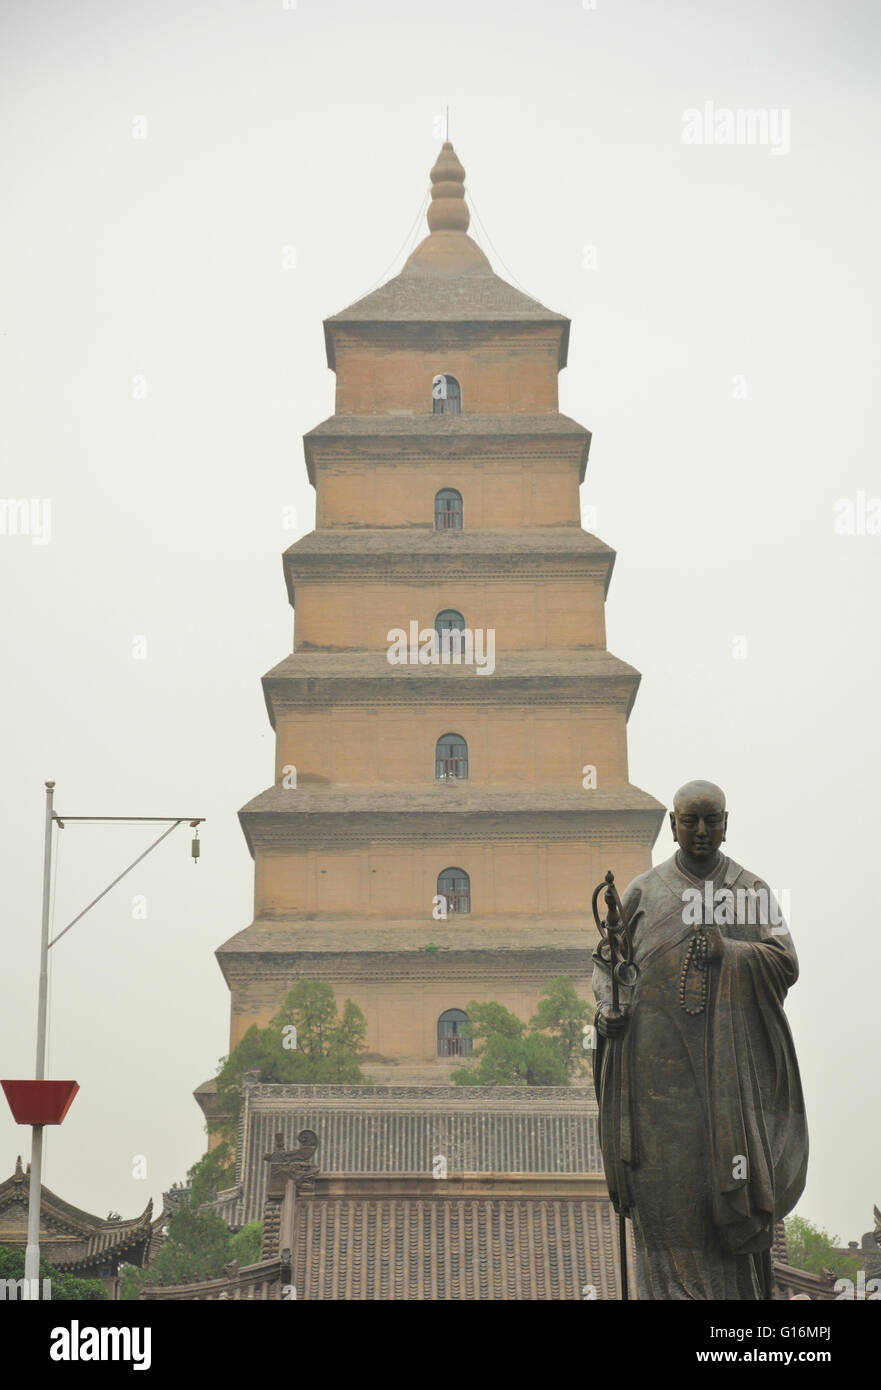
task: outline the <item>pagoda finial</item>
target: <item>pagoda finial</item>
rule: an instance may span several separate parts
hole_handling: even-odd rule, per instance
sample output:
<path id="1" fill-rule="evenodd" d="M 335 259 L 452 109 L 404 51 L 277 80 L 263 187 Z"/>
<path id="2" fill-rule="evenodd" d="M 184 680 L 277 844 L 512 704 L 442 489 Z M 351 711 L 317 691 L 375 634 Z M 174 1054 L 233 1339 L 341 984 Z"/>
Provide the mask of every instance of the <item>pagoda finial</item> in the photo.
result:
<path id="1" fill-rule="evenodd" d="M 467 232 L 470 220 L 470 215 L 466 204 L 464 187 L 465 171 L 455 153 L 452 143 L 448 140 L 443 143 L 441 151 L 430 173 L 432 186 L 430 203 L 426 214 L 430 232 L 445 231 Z"/>
<path id="2" fill-rule="evenodd" d="M 471 217 L 465 199 L 465 172 L 449 140 L 445 140 L 431 172 L 431 198 L 427 213 L 429 233 L 417 246 L 406 262 L 402 273 L 431 274 L 492 274 L 492 269 L 486 255 L 467 233 Z"/>

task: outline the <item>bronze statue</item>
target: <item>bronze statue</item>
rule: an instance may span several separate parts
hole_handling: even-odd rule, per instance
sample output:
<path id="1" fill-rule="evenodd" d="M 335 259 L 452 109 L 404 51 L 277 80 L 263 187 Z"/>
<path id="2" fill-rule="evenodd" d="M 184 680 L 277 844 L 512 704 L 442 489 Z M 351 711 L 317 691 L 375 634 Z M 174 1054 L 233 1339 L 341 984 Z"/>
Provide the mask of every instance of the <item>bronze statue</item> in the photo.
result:
<path id="1" fill-rule="evenodd" d="M 772 1298 L 770 1253 L 775 1222 L 794 1208 L 806 1181 L 808 1137 L 798 1065 L 782 1002 L 799 972 L 792 940 L 766 884 L 719 851 L 728 827 L 724 793 L 710 782 L 689 782 L 676 793 L 670 824 L 678 849 L 671 859 L 633 880 L 619 901 L 610 874 L 601 886 L 609 911 L 602 944 L 594 954 L 597 1045 L 593 1061 L 606 1180 L 617 1211 L 632 1218 L 637 1256 L 637 1289 L 640 1300 L 744 1300 Z M 624 924 L 616 924 L 617 902 L 622 904 Z"/>

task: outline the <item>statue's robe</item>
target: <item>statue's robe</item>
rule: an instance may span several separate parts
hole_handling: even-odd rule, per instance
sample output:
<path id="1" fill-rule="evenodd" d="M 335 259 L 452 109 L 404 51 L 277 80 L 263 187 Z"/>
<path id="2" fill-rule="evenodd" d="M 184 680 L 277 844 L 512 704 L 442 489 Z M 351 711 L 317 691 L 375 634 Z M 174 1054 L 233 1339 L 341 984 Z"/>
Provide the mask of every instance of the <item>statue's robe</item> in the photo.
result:
<path id="1" fill-rule="evenodd" d="M 608 1186 L 615 1206 L 632 1218 L 637 1252 L 637 1294 L 642 1299 L 691 1300 L 759 1299 L 770 1297 L 770 1250 L 775 1222 L 792 1209 L 803 1190 L 807 1168 L 808 1136 L 798 1066 L 782 1003 L 799 970 L 791 938 L 765 883 L 723 855 L 713 875 L 713 888 L 765 890 L 771 905 L 770 920 L 722 925 L 708 913 L 699 916 L 722 959 L 710 965 L 706 1009 L 693 1017 L 680 1006 L 680 975 L 695 927 L 686 910 L 687 890 L 705 892 L 704 883 L 685 872 L 675 856 L 631 882 L 622 899 L 640 973 L 632 989 L 620 987 L 620 1000 L 631 1012 L 624 1038 L 608 1041 L 597 1034 L 594 1066 L 601 1143 Z M 610 967 L 595 952 L 593 985 L 599 1007 L 612 1007 Z M 697 1007 L 699 975 L 689 975 L 687 1004 Z"/>

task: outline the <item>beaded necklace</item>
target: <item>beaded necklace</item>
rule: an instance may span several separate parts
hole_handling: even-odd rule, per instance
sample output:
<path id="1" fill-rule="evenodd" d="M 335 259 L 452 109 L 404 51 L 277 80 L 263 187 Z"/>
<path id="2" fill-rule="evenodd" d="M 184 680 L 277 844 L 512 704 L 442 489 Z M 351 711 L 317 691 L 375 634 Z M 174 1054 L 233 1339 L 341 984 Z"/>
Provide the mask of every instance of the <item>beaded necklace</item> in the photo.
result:
<path id="1" fill-rule="evenodd" d="M 708 944 L 705 931 L 701 929 L 692 936 L 681 970 L 679 984 L 679 1004 L 683 1011 L 690 1016 L 698 1016 L 703 1013 L 706 1007 L 708 995 L 709 975 L 707 958 Z M 689 975 L 696 972 L 699 977 L 699 989 L 696 1007 L 691 1007 L 686 1003 Z M 678 852 L 676 857 L 678 868 L 690 878 L 695 878 L 685 868 Z M 717 874 L 720 866 L 716 864 Z"/>
<path id="2" fill-rule="evenodd" d="M 685 1013 L 692 1016 L 700 1015 L 706 1007 L 708 992 L 707 938 L 702 929 L 692 937 L 681 971 L 679 986 L 679 1005 Z M 700 991 L 697 1007 L 689 1007 L 686 1002 L 686 994 L 689 971 L 697 971 L 700 978 Z"/>

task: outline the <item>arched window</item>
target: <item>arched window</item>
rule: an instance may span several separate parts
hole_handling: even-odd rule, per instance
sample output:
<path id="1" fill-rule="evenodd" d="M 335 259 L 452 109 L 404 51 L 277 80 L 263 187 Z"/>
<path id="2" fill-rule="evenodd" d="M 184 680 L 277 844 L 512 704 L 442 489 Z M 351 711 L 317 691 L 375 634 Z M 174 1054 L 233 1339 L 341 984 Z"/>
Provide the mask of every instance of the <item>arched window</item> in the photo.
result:
<path id="1" fill-rule="evenodd" d="M 469 1055 L 472 1049 L 472 1038 L 462 1035 L 462 1030 L 469 1022 L 467 1013 L 459 1009 L 449 1009 L 440 1015 L 437 1026 L 437 1047 L 438 1057 L 455 1057 Z"/>
<path id="2" fill-rule="evenodd" d="M 467 873 L 460 868 L 452 867 L 446 869 L 438 876 L 437 887 L 437 895 L 445 898 L 448 914 L 470 914 L 470 879 Z"/>
<path id="3" fill-rule="evenodd" d="M 441 637 L 445 631 L 463 632 L 466 627 L 465 619 L 461 613 L 456 610 L 443 610 L 437 614 L 434 625 L 436 633 Z"/>
<path id="4" fill-rule="evenodd" d="M 456 529 L 463 530 L 463 503 L 461 495 L 456 489 L 446 488 L 438 492 L 435 499 L 435 528 L 439 530 Z"/>
<path id="5" fill-rule="evenodd" d="M 468 767 L 468 750 L 466 741 L 459 734 L 449 733 L 437 740 L 435 762 L 435 776 L 437 780 L 467 779 L 469 774 Z"/>
<path id="6" fill-rule="evenodd" d="M 432 396 L 433 414 L 439 414 L 444 413 L 456 415 L 461 414 L 461 391 L 459 383 L 454 377 L 448 374 L 437 374 L 432 380 Z"/>

